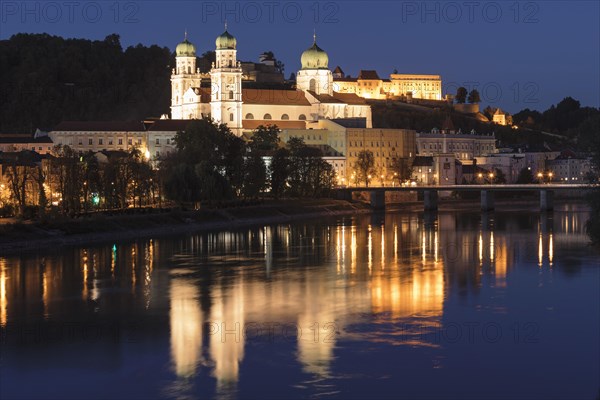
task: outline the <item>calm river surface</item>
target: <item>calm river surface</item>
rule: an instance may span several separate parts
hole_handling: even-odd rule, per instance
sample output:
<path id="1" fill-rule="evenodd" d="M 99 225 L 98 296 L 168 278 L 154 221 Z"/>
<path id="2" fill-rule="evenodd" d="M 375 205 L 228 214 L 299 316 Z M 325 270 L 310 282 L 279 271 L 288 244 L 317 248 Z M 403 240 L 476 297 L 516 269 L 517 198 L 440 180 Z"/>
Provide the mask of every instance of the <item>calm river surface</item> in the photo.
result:
<path id="1" fill-rule="evenodd" d="M 548 215 L 531 212 L 498 212 L 482 216 L 479 212 L 443 211 L 433 215 L 409 212 L 328 219 L 178 237 L 63 249 L 32 255 L 0 257 L 0 398 L 112 398 L 135 399 L 164 398 L 519 398 L 597 399 L 599 391 L 600 285 L 600 254 L 589 247 L 584 227 L 588 212 L 576 206 L 564 206 Z"/>

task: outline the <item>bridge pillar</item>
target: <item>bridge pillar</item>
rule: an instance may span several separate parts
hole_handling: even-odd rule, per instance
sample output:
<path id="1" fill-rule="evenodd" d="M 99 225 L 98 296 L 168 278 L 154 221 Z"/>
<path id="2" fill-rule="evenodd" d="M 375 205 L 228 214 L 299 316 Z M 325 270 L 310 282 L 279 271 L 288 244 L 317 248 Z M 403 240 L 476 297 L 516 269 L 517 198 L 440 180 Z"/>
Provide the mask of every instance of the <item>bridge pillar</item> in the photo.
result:
<path id="1" fill-rule="evenodd" d="M 550 190 L 540 190 L 540 209 L 543 211 L 549 211 L 553 210 L 554 202 L 554 192 Z"/>
<path id="2" fill-rule="evenodd" d="M 494 194 L 492 191 L 486 190 L 482 190 L 481 193 L 481 210 L 484 211 L 490 211 L 494 210 Z"/>
<path id="3" fill-rule="evenodd" d="M 438 191 L 436 190 L 426 190 L 423 192 L 424 206 L 425 211 L 437 211 L 438 209 Z"/>
<path id="4" fill-rule="evenodd" d="M 385 210 L 385 190 L 374 190 L 370 191 L 370 204 L 373 209 L 378 210 Z"/>

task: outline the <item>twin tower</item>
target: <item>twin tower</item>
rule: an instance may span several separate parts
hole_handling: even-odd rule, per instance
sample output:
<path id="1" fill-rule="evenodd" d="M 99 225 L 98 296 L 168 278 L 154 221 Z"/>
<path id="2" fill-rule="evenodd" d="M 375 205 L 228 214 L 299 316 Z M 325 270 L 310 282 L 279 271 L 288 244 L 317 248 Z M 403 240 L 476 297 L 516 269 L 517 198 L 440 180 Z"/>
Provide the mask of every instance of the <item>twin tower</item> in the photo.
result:
<path id="1" fill-rule="evenodd" d="M 241 64 L 237 59 L 237 40 L 229 33 L 226 28 L 225 32 L 216 38 L 216 61 L 212 66 L 210 73 L 211 88 L 209 99 L 207 90 L 201 90 L 202 75 L 196 65 L 196 48 L 187 38 L 176 47 L 176 66 L 171 77 L 172 87 L 171 114 L 173 119 L 188 119 L 199 118 L 208 114 L 217 122 L 227 124 L 234 133 L 241 134 L 242 127 L 243 109 L 242 70 Z M 329 58 L 326 52 L 317 46 L 315 35 L 313 45 L 302 54 L 301 58 L 302 68 L 297 74 L 297 90 L 310 91 L 318 95 L 325 94 L 333 95 L 333 76 L 328 67 Z M 191 89 L 195 90 L 196 96 L 185 94 Z"/>

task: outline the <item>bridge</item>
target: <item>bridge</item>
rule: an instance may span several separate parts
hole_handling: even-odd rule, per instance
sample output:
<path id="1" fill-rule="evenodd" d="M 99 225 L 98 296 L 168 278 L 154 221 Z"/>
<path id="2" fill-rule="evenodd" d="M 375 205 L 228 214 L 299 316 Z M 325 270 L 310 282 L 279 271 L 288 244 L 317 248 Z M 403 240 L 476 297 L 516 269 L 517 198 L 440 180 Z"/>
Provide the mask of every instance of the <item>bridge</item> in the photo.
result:
<path id="1" fill-rule="evenodd" d="M 334 193 L 337 198 L 345 200 L 352 200 L 352 193 L 357 192 L 370 192 L 370 203 L 373 208 L 379 210 L 385 210 L 385 192 L 423 192 L 423 197 L 424 209 L 427 211 L 434 211 L 438 209 L 438 196 L 439 192 L 456 192 L 479 191 L 481 200 L 481 211 L 488 211 L 494 210 L 494 194 L 497 192 L 507 192 L 516 191 L 523 192 L 527 191 L 532 192 L 539 192 L 540 200 L 540 210 L 545 211 L 549 211 L 553 209 L 554 205 L 554 191 L 590 190 L 600 188 L 600 185 L 570 184 L 491 184 L 487 185 L 453 185 L 431 186 L 409 186 L 387 187 L 348 187 L 335 189 Z"/>

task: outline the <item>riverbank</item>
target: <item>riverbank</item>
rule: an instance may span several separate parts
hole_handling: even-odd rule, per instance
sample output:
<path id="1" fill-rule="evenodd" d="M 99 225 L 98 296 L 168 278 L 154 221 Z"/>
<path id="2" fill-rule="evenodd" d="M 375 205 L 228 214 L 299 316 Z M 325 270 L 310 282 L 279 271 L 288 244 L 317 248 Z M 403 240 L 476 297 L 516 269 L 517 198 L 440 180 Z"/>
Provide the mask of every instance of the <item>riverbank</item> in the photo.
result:
<path id="1" fill-rule="evenodd" d="M 147 210 L 144 214 L 111 216 L 99 215 L 76 219 L 66 219 L 43 222 L 21 222 L 0 224 L 0 255 L 68 246 L 78 246 L 119 241 L 187 234 L 204 231 L 233 229 L 266 224 L 277 224 L 309 219 L 366 214 L 374 212 L 369 206 L 360 202 L 351 202 L 329 199 L 302 200 L 266 201 L 258 205 L 196 211 L 171 211 Z M 533 199 L 514 200 L 514 198 L 496 201 L 496 212 L 529 211 L 537 210 L 538 201 Z M 440 201 L 439 208 L 441 212 L 472 210 L 478 209 L 479 202 L 475 200 L 463 200 L 448 199 Z M 388 204 L 388 210 L 394 212 L 399 211 L 422 212 L 422 202 L 406 202 L 399 204 Z M 574 203 L 572 199 L 567 203 L 557 202 L 556 211 Z M 582 200 L 574 202 L 583 206 L 587 204 Z"/>
<path id="2" fill-rule="evenodd" d="M 98 215 L 77 219 L 67 219 L 44 222 L 20 222 L 0 225 L 0 255 L 65 246 L 87 245 L 98 243 L 175 235 L 214 230 L 232 229 L 255 225 L 284 223 L 298 220 L 370 213 L 372 209 L 361 203 L 327 199 L 306 200 L 266 201 L 260 205 L 222 209 L 194 211 L 151 212 L 139 215 L 128 215 L 112 216 Z"/>

